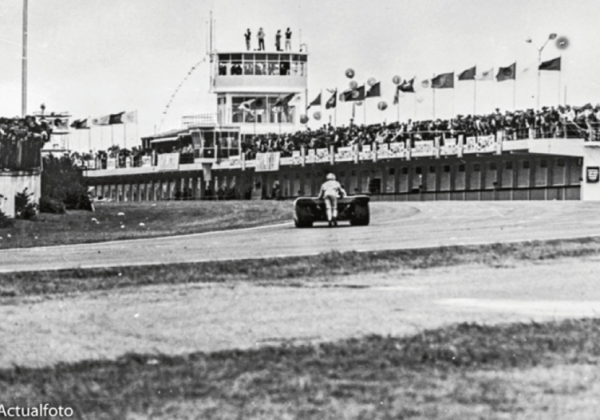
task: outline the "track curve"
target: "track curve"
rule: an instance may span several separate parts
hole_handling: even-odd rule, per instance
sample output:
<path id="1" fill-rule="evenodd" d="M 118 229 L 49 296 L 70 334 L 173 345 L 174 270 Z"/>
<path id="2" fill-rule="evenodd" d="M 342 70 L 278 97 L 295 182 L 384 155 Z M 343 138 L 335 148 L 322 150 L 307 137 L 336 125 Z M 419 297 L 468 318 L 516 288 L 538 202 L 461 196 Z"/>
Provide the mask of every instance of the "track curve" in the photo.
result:
<path id="1" fill-rule="evenodd" d="M 342 251 L 371 251 L 397 249 L 423 248 L 450 245 L 464 245 L 535 240 L 559 239 L 600 235 L 600 203 L 588 202 L 418 202 L 414 203 L 379 202 L 371 204 L 371 226 L 353 227 L 345 225 L 335 228 L 317 224 L 313 229 L 296 229 L 291 222 L 273 226 L 181 236 L 62 246 L 0 250 L 0 272 L 154 264 L 309 255 L 335 250 Z"/>

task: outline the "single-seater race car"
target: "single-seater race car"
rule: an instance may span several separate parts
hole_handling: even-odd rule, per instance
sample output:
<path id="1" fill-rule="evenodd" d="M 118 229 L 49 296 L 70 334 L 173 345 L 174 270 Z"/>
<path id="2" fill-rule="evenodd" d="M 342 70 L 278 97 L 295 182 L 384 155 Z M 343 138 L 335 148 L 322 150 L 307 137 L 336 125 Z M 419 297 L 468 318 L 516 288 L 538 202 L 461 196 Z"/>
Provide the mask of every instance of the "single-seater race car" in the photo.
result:
<path id="1" fill-rule="evenodd" d="M 369 224 L 370 220 L 369 203 L 370 197 L 363 195 L 357 195 L 338 199 L 337 206 L 338 214 L 337 221 L 349 221 L 352 226 L 365 226 Z M 294 202 L 294 218 L 295 226 L 299 228 L 312 227 L 314 222 L 327 222 L 326 207 L 323 199 L 307 197 L 299 197 Z"/>

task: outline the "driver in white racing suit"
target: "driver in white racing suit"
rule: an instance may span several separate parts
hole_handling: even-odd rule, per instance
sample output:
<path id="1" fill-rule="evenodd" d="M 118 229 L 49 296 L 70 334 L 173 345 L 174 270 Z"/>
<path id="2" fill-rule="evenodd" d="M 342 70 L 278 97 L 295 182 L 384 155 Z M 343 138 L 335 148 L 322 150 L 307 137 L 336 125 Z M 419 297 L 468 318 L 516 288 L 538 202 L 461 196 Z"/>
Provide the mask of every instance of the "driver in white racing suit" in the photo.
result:
<path id="1" fill-rule="evenodd" d="M 327 181 L 322 184 L 318 199 L 323 198 L 326 206 L 327 219 L 330 227 L 333 226 L 337 226 L 337 203 L 338 197 L 344 198 L 347 194 L 341 185 L 336 179 L 334 174 L 331 173 L 326 176 Z"/>

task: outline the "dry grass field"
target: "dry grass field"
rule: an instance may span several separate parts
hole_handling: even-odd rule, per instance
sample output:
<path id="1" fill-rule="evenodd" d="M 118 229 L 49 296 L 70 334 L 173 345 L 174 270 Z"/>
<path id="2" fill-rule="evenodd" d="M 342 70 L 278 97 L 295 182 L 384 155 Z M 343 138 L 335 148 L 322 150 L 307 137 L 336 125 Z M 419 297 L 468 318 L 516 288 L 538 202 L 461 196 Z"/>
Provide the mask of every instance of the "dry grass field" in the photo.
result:
<path id="1" fill-rule="evenodd" d="M 580 239 L 364 252 L 332 252 L 296 257 L 2 273 L 0 279 L 0 402 L 4 407 L 49 405 L 72 408 L 79 419 L 479 419 L 598 419 L 600 383 L 600 291 L 598 284 L 600 238 Z M 19 221 L 13 229 L 0 231 L 2 248 L 93 242 L 194 233 L 290 222 L 291 202 L 162 202 L 154 205 L 99 203 L 96 213 L 76 212 L 65 215 L 41 215 L 37 221 Z"/>
<path id="2" fill-rule="evenodd" d="M 64 215 L 43 213 L 39 214 L 35 220 L 17 220 L 15 226 L 11 228 L 0 229 L 0 249 L 85 243 L 199 233 L 228 229 L 266 225 L 291 220 L 291 203 L 287 201 L 161 201 L 153 203 L 96 202 L 95 212 L 81 211 L 70 211 Z"/>

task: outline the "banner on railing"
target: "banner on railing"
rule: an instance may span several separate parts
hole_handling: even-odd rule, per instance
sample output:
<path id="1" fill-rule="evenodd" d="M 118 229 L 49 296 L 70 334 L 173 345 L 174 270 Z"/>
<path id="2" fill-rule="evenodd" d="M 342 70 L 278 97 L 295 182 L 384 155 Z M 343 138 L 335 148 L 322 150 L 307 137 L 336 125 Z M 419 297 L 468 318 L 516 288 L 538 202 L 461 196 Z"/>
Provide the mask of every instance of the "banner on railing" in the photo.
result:
<path id="1" fill-rule="evenodd" d="M 179 153 L 165 153 L 158 155 L 158 159 L 157 170 L 179 170 Z"/>
<path id="2" fill-rule="evenodd" d="M 390 157 L 390 153 L 389 144 L 385 143 L 383 143 L 377 145 L 377 158 L 380 159 L 386 159 Z"/>
<path id="3" fill-rule="evenodd" d="M 416 147 L 412 148 L 411 154 L 416 157 L 421 156 L 432 156 L 435 154 L 434 145 L 434 140 L 422 140 L 420 141 L 415 141 L 415 146 Z"/>
<path id="4" fill-rule="evenodd" d="M 307 152 L 306 159 L 306 163 L 315 163 L 316 157 L 316 153 L 314 149 L 308 149 Z"/>
<path id="5" fill-rule="evenodd" d="M 443 140 L 444 144 L 441 147 L 440 153 L 445 156 L 452 155 L 458 155 L 459 151 L 459 147 L 458 142 L 456 138 L 447 138 Z"/>
<path id="6" fill-rule="evenodd" d="M 352 146 L 348 146 L 346 147 L 339 147 L 335 156 L 335 158 L 336 162 L 347 161 L 352 161 L 354 157 L 353 154 L 353 150 Z"/>
<path id="7" fill-rule="evenodd" d="M 281 157 L 280 160 L 280 166 L 292 166 L 294 163 L 293 158 L 291 157 Z"/>
<path id="8" fill-rule="evenodd" d="M 315 161 L 318 163 L 325 163 L 329 161 L 330 160 L 329 151 L 327 148 L 318 148 L 320 149 L 316 149 Z"/>
<path id="9" fill-rule="evenodd" d="M 405 143 L 403 142 L 394 142 L 396 143 L 391 143 L 389 149 L 390 157 L 397 158 L 404 158 L 406 154 L 406 150 Z"/>
<path id="10" fill-rule="evenodd" d="M 359 156 L 360 156 L 360 160 L 371 160 L 373 157 L 373 153 L 371 149 L 371 145 L 362 145 L 362 147 Z"/>
<path id="11" fill-rule="evenodd" d="M 464 149 L 464 153 L 479 153 L 496 152 L 497 149 L 494 135 L 485 135 L 487 136 L 471 137 L 467 137 Z"/>
<path id="12" fill-rule="evenodd" d="M 301 151 L 297 150 L 296 150 L 292 152 L 292 164 L 295 165 L 301 165 L 302 163 L 302 158 Z"/>
<path id="13" fill-rule="evenodd" d="M 108 158 L 107 161 L 107 170 L 116 169 L 117 165 L 117 159 L 115 158 Z"/>
<path id="14" fill-rule="evenodd" d="M 256 172 L 275 171 L 279 170 L 280 164 L 280 152 L 269 152 L 265 153 L 257 153 L 256 158 L 256 165 L 255 170 Z"/>

